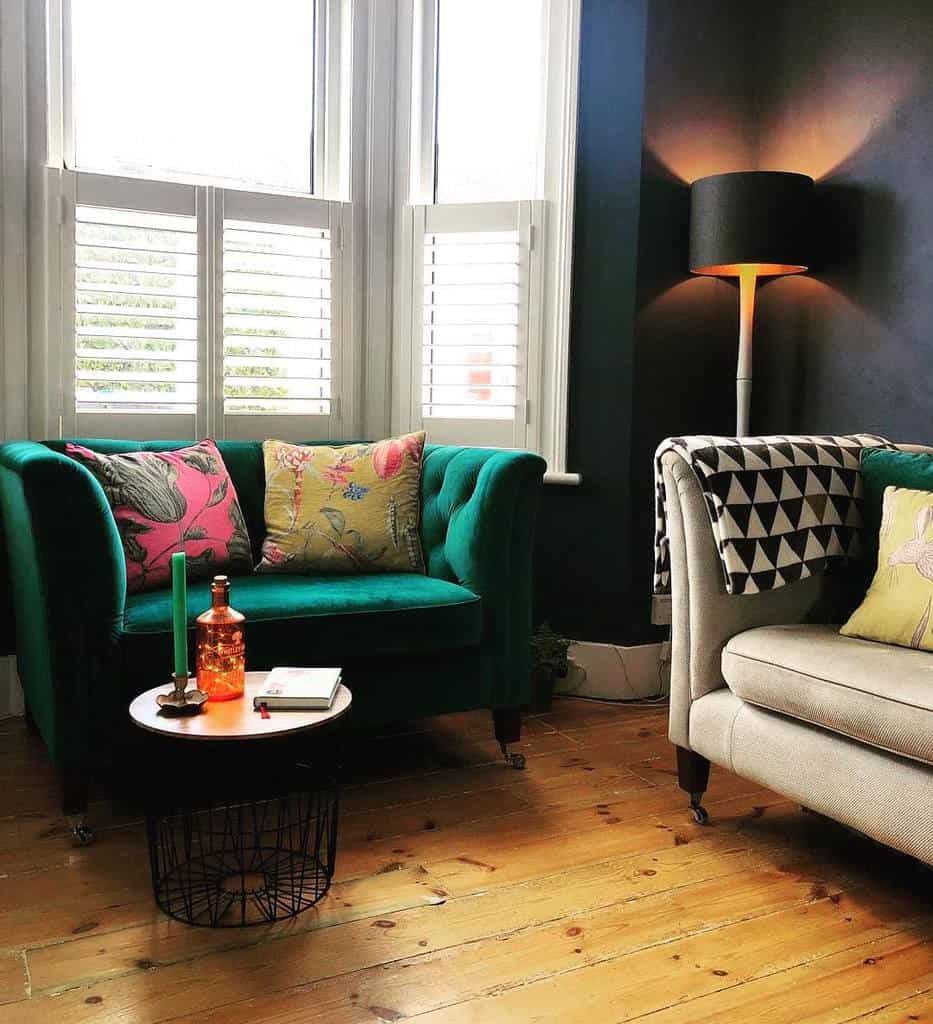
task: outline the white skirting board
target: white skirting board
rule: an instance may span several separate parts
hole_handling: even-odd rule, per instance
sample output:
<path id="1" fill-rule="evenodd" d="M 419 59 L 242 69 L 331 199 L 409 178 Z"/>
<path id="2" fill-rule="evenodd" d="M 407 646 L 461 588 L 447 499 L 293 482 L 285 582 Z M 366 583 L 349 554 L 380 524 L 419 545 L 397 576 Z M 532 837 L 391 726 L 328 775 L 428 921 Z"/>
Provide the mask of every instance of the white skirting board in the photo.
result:
<path id="1" fill-rule="evenodd" d="M 621 701 L 645 699 L 665 695 L 669 692 L 669 647 L 668 643 L 625 646 L 580 641 L 572 644 L 568 653 L 570 668 L 567 678 L 556 681 L 555 694 Z"/>
<path id="2" fill-rule="evenodd" d="M 16 662 L 14 657 L 0 657 L 0 718 L 11 716 L 20 716 L 24 714 L 23 694 L 16 670 Z"/>

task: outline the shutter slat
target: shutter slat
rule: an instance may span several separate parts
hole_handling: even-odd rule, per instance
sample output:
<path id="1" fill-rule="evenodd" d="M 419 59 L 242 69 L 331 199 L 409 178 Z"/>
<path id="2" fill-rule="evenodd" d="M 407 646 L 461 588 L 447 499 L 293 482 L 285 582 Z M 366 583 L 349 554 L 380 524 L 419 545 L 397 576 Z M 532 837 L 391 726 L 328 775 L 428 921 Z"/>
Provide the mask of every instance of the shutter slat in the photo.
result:
<path id="1" fill-rule="evenodd" d="M 267 276 L 282 279 L 292 278 L 313 281 L 330 279 L 330 260 L 312 261 L 320 264 L 319 272 L 302 274 L 299 267 L 295 267 L 293 263 L 288 265 L 288 269 L 283 270 L 273 269 L 265 269 L 253 267 L 246 269 L 235 266 L 235 261 L 232 254 L 229 263 L 225 259 L 225 264 L 228 268 L 227 273 L 246 274 L 255 278 Z M 241 261 L 245 264 L 249 261 Z"/>
<path id="2" fill-rule="evenodd" d="M 163 320 L 162 307 L 156 306 L 145 312 L 139 312 L 139 307 L 120 305 L 99 300 L 82 301 L 84 290 L 76 295 L 75 311 L 79 316 L 95 318 L 132 318 L 136 320 Z M 173 312 L 170 317 L 175 321 L 197 321 L 196 301 L 192 307 L 192 300 L 188 297 L 172 296 L 180 300 L 175 304 L 178 308 L 188 310 L 193 308 L 192 312 Z M 106 292 L 101 295 L 116 295 L 116 293 Z"/>
<path id="3" fill-rule="evenodd" d="M 158 353 L 131 351 L 126 351 L 115 349 L 89 349 L 84 348 L 76 350 L 76 359 L 80 361 L 93 360 L 109 361 L 118 363 L 123 362 L 161 362 L 166 358 Z M 186 359 L 181 358 L 173 352 L 170 358 L 172 362 L 178 365 L 197 365 L 197 358 Z"/>
<path id="4" fill-rule="evenodd" d="M 76 285 L 80 295 L 91 294 L 97 295 L 130 296 L 151 299 L 165 299 L 169 297 L 180 300 L 195 299 L 196 295 L 174 291 L 154 291 L 143 288 L 132 289 L 125 286 L 119 288 L 115 287 L 109 287 L 103 282 L 88 282 L 78 279 Z"/>
<path id="5" fill-rule="evenodd" d="M 275 401 L 275 405 L 272 409 L 268 400 L 263 398 L 239 398 L 225 397 L 224 404 L 225 412 L 242 415 L 253 414 L 320 415 L 327 416 L 330 412 L 330 398 L 308 399 L 279 398 Z"/>
<path id="6" fill-rule="evenodd" d="M 330 321 L 330 313 L 325 313 L 323 307 L 324 303 L 330 304 L 331 299 L 316 299 L 312 302 L 321 307 L 317 314 L 290 311 L 286 308 L 276 309 L 266 308 L 253 310 L 239 307 L 227 308 L 226 295 L 224 313 L 233 316 L 258 317 L 266 317 L 279 319 L 320 320 Z M 271 298 L 277 301 L 283 297 L 270 294 L 266 296 L 257 296 L 257 298 Z"/>
<path id="7" fill-rule="evenodd" d="M 329 324 L 323 322 L 321 337 L 312 337 L 305 335 L 276 335 L 273 339 L 277 348 L 282 348 L 282 354 L 302 355 L 305 347 L 331 343 L 329 335 Z M 241 333 L 235 328 L 225 328 L 225 343 L 230 342 L 237 344 L 254 343 L 260 346 L 268 342 L 270 337 L 259 333 Z"/>
<path id="8" fill-rule="evenodd" d="M 270 291 L 261 294 L 266 296 L 271 295 L 278 299 L 291 300 L 299 300 L 306 301 L 310 300 L 321 301 L 330 301 L 330 296 L 299 295 L 299 294 Z M 225 296 L 241 298 L 252 298 L 263 297 L 254 291 L 225 290 Z"/>
<path id="9" fill-rule="evenodd" d="M 128 239 L 122 243 L 118 240 L 112 239 L 105 241 L 83 237 L 81 232 L 76 232 L 76 245 L 89 249 L 116 252 L 126 252 L 157 256 L 188 256 L 195 255 L 197 241 L 195 236 L 188 242 L 189 236 L 185 236 L 185 242 L 186 248 L 142 244 L 134 239 Z M 75 228 L 81 228 L 80 224 Z"/>
<path id="10" fill-rule="evenodd" d="M 76 271 L 103 271 L 116 275 L 125 274 L 188 279 L 196 286 L 196 274 L 191 271 L 184 271 L 161 266 L 151 269 L 147 266 L 141 266 L 137 264 L 115 263 L 113 261 L 80 259 L 80 254 L 76 254 Z"/>

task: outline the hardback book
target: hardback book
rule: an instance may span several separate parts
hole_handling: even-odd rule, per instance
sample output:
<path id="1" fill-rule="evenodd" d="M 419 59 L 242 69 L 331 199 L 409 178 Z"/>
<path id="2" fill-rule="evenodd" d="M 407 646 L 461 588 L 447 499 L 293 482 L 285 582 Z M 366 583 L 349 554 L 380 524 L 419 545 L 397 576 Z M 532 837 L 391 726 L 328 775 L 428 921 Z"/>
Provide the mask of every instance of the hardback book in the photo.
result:
<path id="1" fill-rule="evenodd" d="M 298 668 L 280 667 L 272 670 L 254 697 L 254 708 L 261 709 L 263 705 L 270 710 L 328 710 L 332 705 L 341 681 L 341 668 Z"/>

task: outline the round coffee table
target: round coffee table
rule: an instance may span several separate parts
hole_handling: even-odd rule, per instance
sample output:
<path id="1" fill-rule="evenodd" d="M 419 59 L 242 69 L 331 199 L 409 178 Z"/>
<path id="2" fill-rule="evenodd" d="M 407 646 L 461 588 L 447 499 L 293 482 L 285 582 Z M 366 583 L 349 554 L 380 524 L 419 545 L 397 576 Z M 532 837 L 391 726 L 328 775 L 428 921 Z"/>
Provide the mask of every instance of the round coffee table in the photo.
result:
<path id="1" fill-rule="evenodd" d="M 267 719 L 253 709 L 253 699 L 268 673 L 249 672 L 243 699 L 207 703 L 195 716 L 171 717 L 161 712 L 154 698 L 169 686 L 156 687 L 134 698 L 128 709 L 135 726 L 172 741 L 152 750 L 154 777 L 146 801 L 146 819 L 153 890 L 157 904 L 167 914 L 186 923 L 214 927 L 255 925 L 292 917 L 317 903 L 329 889 L 335 865 L 339 795 L 335 753 L 323 753 L 325 734 L 315 735 L 316 758 L 309 758 L 310 732 L 332 725 L 347 713 L 353 700 L 349 689 L 341 684 L 331 708 L 326 711 L 271 711 Z"/>

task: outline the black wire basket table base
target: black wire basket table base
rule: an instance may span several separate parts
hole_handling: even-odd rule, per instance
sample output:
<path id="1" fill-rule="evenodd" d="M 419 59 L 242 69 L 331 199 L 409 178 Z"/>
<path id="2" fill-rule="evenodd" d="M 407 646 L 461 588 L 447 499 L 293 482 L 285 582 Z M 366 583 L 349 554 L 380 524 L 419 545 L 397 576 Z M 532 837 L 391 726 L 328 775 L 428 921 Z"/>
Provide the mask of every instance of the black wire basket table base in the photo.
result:
<path id="1" fill-rule="evenodd" d="M 212 803 L 195 809 L 162 808 L 146 816 L 153 889 L 157 905 L 168 915 L 187 924 L 214 927 L 240 927 L 268 923 L 290 918 L 313 906 L 327 893 L 335 870 L 339 792 L 335 778 L 323 778 L 306 765 L 295 765 L 289 787 L 276 787 L 276 796 L 251 795 L 233 802 Z"/>

